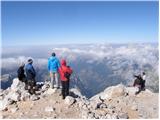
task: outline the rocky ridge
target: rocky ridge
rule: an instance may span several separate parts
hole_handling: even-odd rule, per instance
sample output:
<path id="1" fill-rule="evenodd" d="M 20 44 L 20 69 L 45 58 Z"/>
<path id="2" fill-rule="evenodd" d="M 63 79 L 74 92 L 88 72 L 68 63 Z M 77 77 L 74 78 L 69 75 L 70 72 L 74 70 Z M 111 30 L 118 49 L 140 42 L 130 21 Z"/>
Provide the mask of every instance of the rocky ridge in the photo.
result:
<path id="1" fill-rule="evenodd" d="M 61 90 L 59 89 L 52 89 L 49 87 L 49 83 L 46 82 L 37 92 L 36 90 L 36 95 L 30 95 L 25 89 L 25 84 L 16 78 L 15 78 L 12 83 L 11 87 L 6 90 L 1 90 L 0 95 L 0 101 L 1 99 L 0 107 L 1 113 L 1 118 L 5 119 L 10 118 L 20 118 L 18 119 L 25 118 L 51 118 L 49 119 L 55 118 L 59 119 L 63 118 L 67 118 L 94 119 L 131 119 L 135 118 L 139 119 L 144 118 L 158 118 L 159 105 L 158 104 L 158 97 L 159 95 L 148 90 L 143 91 L 139 94 L 135 96 L 136 89 L 132 87 L 125 87 L 124 85 L 120 84 L 116 86 L 112 86 L 107 88 L 102 92 L 96 95 L 89 99 L 82 95 L 78 89 L 74 88 L 70 88 L 70 96 L 68 96 L 62 101 Z"/>

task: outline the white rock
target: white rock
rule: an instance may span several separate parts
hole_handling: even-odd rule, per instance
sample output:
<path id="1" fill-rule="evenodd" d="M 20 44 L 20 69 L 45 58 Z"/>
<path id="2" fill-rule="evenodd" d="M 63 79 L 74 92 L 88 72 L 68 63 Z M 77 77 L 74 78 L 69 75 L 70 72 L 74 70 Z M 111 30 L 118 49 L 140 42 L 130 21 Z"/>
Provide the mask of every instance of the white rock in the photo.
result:
<path id="1" fill-rule="evenodd" d="M 14 113 L 18 110 L 20 109 L 17 107 L 12 107 L 14 108 L 10 108 L 10 110 L 13 114 Z"/>
<path id="2" fill-rule="evenodd" d="M 39 99 L 39 97 L 35 95 L 32 95 L 30 98 L 30 100 L 34 101 Z"/>
<path id="3" fill-rule="evenodd" d="M 69 96 L 68 95 L 65 99 L 65 104 L 70 105 L 72 105 L 75 101 L 75 99 L 73 97 Z"/>
<path id="4" fill-rule="evenodd" d="M 14 101 L 20 101 L 20 94 L 16 92 L 12 92 L 12 91 L 6 96 L 9 98 Z"/>
<path id="5" fill-rule="evenodd" d="M 46 94 L 50 95 L 55 93 L 56 91 L 56 89 L 49 88 L 48 90 L 43 93 Z"/>
<path id="6" fill-rule="evenodd" d="M 110 87 L 106 89 L 102 92 L 97 95 L 93 96 L 90 100 L 95 100 L 95 101 L 99 99 L 100 96 L 101 98 L 101 99 L 105 100 L 106 99 L 110 99 L 118 97 L 125 95 L 125 91 L 126 93 L 124 85 L 120 84 L 119 85 Z"/>
<path id="7" fill-rule="evenodd" d="M 137 91 L 137 87 L 128 87 L 126 88 L 126 92 L 127 92 L 129 96 L 135 96 L 135 94 Z"/>
<path id="8" fill-rule="evenodd" d="M 129 117 L 127 113 L 121 113 L 118 115 L 118 119 L 128 119 Z"/>
<path id="9" fill-rule="evenodd" d="M 20 100 L 23 101 L 29 100 L 31 95 L 29 95 L 31 94 L 27 92 L 29 91 L 23 91 L 21 94 Z"/>
<path id="10" fill-rule="evenodd" d="M 16 78 L 12 80 L 14 81 L 13 82 L 11 86 L 11 90 L 14 91 L 21 91 L 25 90 L 25 83 L 18 80 L 20 79 Z"/>
<path id="11" fill-rule="evenodd" d="M 131 110 L 136 111 L 138 110 L 138 105 L 137 104 L 133 104 L 131 107 Z"/>
<path id="12" fill-rule="evenodd" d="M 48 106 L 45 108 L 45 112 L 52 112 L 56 109 L 51 106 Z"/>

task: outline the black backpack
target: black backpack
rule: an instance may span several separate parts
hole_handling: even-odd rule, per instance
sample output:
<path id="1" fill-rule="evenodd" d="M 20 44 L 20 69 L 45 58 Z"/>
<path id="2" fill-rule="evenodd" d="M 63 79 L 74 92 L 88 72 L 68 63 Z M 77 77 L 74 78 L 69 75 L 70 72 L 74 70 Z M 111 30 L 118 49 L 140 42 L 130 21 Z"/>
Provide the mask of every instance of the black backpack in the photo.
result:
<path id="1" fill-rule="evenodd" d="M 70 78 L 71 74 L 70 74 L 67 72 L 65 72 L 64 75 L 69 81 Z"/>

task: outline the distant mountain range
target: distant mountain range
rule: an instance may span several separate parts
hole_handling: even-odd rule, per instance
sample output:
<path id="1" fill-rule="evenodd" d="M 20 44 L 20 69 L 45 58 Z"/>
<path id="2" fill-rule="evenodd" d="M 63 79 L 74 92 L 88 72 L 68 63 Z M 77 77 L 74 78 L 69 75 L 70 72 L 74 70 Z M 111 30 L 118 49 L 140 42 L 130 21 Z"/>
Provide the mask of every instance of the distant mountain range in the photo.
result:
<path id="1" fill-rule="evenodd" d="M 49 75 L 47 69 L 47 60 L 53 50 L 57 55 L 60 59 L 64 58 L 68 61 L 70 66 L 73 68 L 74 72 L 71 79 L 71 84 L 72 86 L 76 85 L 80 89 L 82 93 L 88 97 L 90 97 L 100 92 L 109 86 L 114 85 L 121 83 L 128 85 L 132 85 L 134 79 L 133 76 L 135 74 L 139 74 L 144 71 L 147 75 L 146 86 L 151 89 L 155 92 L 159 92 L 158 79 L 159 81 L 158 65 L 159 63 L 158 44 L 146 44 L 98 44 L 64 45 L 42 46 L 23 48 L 18 48 L 14 49 L 10 48 L 4 48 L 2 55 L 2 76 L 8 74 L 12 74 L 15 78 L 19 61 L 25 61 L 25 63 L 30 56 L 34 59 L 34 65 L 36 69 L 37 73 L 37 81 L 49 80 Z"/>

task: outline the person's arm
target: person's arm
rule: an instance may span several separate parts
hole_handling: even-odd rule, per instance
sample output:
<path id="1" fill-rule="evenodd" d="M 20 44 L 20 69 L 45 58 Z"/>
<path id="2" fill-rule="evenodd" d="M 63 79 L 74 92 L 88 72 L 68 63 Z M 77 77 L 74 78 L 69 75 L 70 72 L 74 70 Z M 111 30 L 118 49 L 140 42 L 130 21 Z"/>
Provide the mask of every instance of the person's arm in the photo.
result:
<path id="1" fill-rule="evenodd" d="M 35 78 L 36 74 L 36 73 L 32 65 L 31 68 L 30 67 L 29 71 Z"/>
<path id="2" fill-rule="evenodd" d="M 50 59 L 48 59 L 48 69 L 50 72 Z"/>
<path id="3" fill-rule="evenodd" d="M 67 71 L 70 75 L 71 73 L 72 75 L 73 71 L 70 66 L 66 66 L 68 67 Z"/>
<path id="4" fill-rule="evenodd" d="M 57 58 L 57 67 L 60 68 L 61 64 L 60 66 L 60 62 Z"/>

